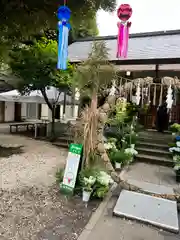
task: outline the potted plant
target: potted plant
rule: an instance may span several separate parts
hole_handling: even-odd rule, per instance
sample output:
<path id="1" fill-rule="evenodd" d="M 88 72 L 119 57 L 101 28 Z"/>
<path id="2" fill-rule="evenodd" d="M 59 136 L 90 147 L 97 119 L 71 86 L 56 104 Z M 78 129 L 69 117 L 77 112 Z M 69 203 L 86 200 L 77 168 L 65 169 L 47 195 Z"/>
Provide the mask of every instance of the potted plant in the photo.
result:
<path id="1" fill-rule="evenodd" d="M 125 137 L 126 141 L 131 148 L 135 148 L 135 146 L 137 139 L 137 134 L 134 132 L 130 134 L 126 134 Z"/>
<path id="2" fill-rule="evenodd" d="M 133 160 L 134 156 L 136 156 L 138 153 L 135 149 L 131 147 L 132 148 L 126 148 L 125 151 L 126 154 L 129 155 L 129 162 L 130 164 Z"/>
<path id="3" fill-rule="evenodd" d="M 174 154 L 173 159 L 175 163 L 174 169 L 176 174 L 176 181 L 179 182 L 180 182 L 180 155 L 175 155 Z"/>
<path id="4" fill-rule="evenodd" d="M 110 158 L 115 167 L 115 169 L 119 170 L 123 167 L 121 166 L 126 163 L 130 158 L 130 156 L 123 151 L 125 150 L 121 150 L 113 152 L 112 152 L 110 156 Z"/>
<path id="5" fill-rule="evenodd" d="M 108 174 L 104 171 L 99 171 L 99 173 L 98 173 L 95 185 L 94 190 L 93 196 L 98 198 L 103 199 L 106 195 L 110 188 L 110 187 L 114 182 L 109 174 Z"/>
<path id="6" fill-rule="evenodd" d="M 88 177 L 84 177 L 83 180 L 83 189 L 82 198 L 83 202 L 86 202 L 86 204 L 89 200 L 93 190 L 93 187 L 96 181 L 96 178 L 92 176 Z"/>
<path id="7" fill-rule="evenodd" d="M 175 123 L 170 126 L 170 131 L 171 131 L 173 136 L 174 136 L 179 132 L 180 128 L 180 124 Z"/>

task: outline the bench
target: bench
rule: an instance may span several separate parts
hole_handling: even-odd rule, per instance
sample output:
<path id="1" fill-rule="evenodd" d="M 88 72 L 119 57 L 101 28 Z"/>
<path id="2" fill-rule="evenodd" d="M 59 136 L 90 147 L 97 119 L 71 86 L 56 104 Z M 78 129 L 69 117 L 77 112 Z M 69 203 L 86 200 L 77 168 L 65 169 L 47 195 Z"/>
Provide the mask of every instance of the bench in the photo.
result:
<path id="1" fill-rule="evenodd" d="M 20 127 L 25 127 L 28 132 L 30 129 L 34 129 L 35 130 L 34 137 L 37 138 L 37 129 L 39 125 L 47 125 L 47 122 L 23 122 L 21 123 L 13 123 L 9 125 L 10 129 L 10 133 L 14 133 L 13 132 L 17 133 L 20 129 Z M 15 131 L 12 130 L 15 128 Z"/>

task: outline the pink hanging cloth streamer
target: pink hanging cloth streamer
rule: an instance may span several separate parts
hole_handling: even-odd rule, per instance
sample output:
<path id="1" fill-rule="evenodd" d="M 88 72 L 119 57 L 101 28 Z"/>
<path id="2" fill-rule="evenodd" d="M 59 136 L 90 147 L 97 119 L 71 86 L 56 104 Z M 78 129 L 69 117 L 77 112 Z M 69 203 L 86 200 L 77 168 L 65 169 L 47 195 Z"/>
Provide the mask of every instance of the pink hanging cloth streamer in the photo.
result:
<path id="1" fill-rule="evenodd" d="M 126 21 L 131 17 L 132 13 L 132 9 L 129 4 L 122 4 L 118 9 L 117 14 L 121 22 L 118 23 L 118 30 L 117 47 L 117 58 L 127 58 L 128 47 L 129 33 L 129 29 L 131 25 L 131 23 Z"/>

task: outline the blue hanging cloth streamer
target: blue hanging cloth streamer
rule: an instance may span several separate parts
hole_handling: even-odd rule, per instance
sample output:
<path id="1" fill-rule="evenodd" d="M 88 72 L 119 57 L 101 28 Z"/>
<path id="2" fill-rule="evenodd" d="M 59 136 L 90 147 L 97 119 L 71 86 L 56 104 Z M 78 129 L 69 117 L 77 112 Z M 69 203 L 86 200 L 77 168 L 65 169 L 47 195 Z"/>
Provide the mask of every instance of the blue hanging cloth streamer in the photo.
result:
<path id="1" fill-rule="evenodd" d="M 65 70 L 67 69 L 68 53 L 68 38 L 70 27 L 69 21 L 71 14 L 71 13 L 70 9 L 66 6 L 62 6 L 58 8 L 57 15 L 59 21 L 58 24 L 58 29 L 59 33 L 58 38 L 58 58 L 57 69 Z"/>

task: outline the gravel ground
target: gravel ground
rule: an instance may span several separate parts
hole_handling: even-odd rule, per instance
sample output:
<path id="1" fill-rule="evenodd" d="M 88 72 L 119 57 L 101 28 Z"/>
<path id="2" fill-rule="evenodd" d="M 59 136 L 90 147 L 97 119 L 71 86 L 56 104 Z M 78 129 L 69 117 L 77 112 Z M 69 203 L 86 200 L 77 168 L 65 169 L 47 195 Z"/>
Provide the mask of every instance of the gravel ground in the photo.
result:
<path id="1" fill-rule="evenodd" d="M 21 136 L 14 135 L 0 134 L 0 146 L 4 148 L 4 153 L 2 154 L 3 151 L 0 152 L 0 173 L 1 177 L 0 182 L 0 188 L 7 189 L 13 189 L 20 188 L 24 186 L 50 186 L 54 181 L 54 175 L 57 169 L 64 166 L 67 154 L 67 150 L 57 148 L 46 142 L 38 141 Z M 11 155 L 11 152 L 14 153 L 14 151 L 20 153 Z M 8 157 L 4 157 L 5 154 L 10 155 Z M 9 154 L 7 153 L 9 148 Z"/>
<path id="2" fill-rule="evenodd" d="M 91 215 L 92 211 L 96 209 L 98 203 L 92 202 L 86 209 L 84 206 L 80 198 L 76 197 L 69 199 L 59 193 L 58 185 L 56 185 L 54 176 L 57 169 L 64 166 L 67 154 L 66 150 L 57 148 L 46 142 L 38 141 L 21 136 L 16 136 L 5 134 L 0 134 L 0 172 L 1 176 L 0 181 L 0 240 L 70 240 L 77 239 L 80 233 L 86 224 Z"/>

